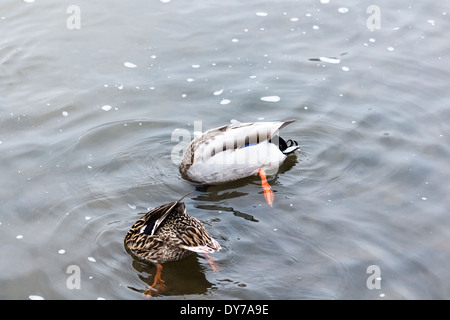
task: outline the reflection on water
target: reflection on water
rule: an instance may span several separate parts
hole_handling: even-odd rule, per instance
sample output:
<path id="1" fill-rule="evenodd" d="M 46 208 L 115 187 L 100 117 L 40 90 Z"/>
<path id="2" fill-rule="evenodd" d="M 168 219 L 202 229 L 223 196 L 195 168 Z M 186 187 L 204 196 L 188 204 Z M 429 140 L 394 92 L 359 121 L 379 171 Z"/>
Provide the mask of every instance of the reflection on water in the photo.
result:
<path id="1" fill-rule="evenodd" d="M 191 255 L 181 261 L 174 263 L 165 263 L 163 268 L 162 275 L 166 289 L 162 295 L 164 296 L 201 295 L 206 293 L 213 288 L 213 284 L 206 279 L 203 269 L 197 260 L 199 258 L 194 255 Z M 128 287 L 132 290 L 142 294 L 147 287 L 152 285 L 154 280 L 154 276 L 156 272 L 156 267 L 134 260 L 132 264 L 134 268 L 139 275 L 139 279 L 142 280 L 142 285 L 140 288 Z"/>
<path id="2" fill-rule="evenodd" d="M 215 273 L 201 254 L 164 265 L 163 274 L 168 289 L 160 299 L 200 298 L 223 299 L 448 299 L 449 230 L 448 201 L 450 176 L 447 167 L 450 154 L 448 94 L 449 54 L 443 36 L 449 28 L 448 2 L 399 1 L 380 4 L 381 29 L 370 31 L 367 27 L 367 4 L 355 1 L 342 4 L 331 1 L 269 1 L 265 3 L 230 1 L 221 4 L 136 1 L 132 3 L 113 1 L 106 10 L 103 3 L 80 1 L 81 29 L 67 29 L 67 5 L 58 1 L 37 2 L 7 1 L 0 5 L 0 165 L 2 176 L 0 183 L 0 254 L 0 299 L 39 297 L 46 299 L 142 299 L 142 292 L 153 280 L 156 267 L 135 261 L 124 250 L 123 239 L 130 226 L 147 210 L 193 191 L 185 201 L 188 213 L 201 220 L 224 249 L 214 255 L 220 268 Z M 299 121 L 285 128 L 283 134 L 299 143 L 301 151 L 288 158 L 277 174 L 267 177 L 276 198 L 272 209 L 265 202 L 259 176 L 215 186 L 200 186 L 183 179 L 170 154 L 180 142 L 172 139 L 174 131 L 183 130 L 193 137 L 197 120 L 205 130 L 227 124 L 232 118 L 244 122 L 294 119 Z M 75 265 L 81 269 L 81 289 L 67 288 L 68 266 Z M 370 265 L 377 265 L 381 273 L 381 289 L 369 289 L 366 284 Z"/>

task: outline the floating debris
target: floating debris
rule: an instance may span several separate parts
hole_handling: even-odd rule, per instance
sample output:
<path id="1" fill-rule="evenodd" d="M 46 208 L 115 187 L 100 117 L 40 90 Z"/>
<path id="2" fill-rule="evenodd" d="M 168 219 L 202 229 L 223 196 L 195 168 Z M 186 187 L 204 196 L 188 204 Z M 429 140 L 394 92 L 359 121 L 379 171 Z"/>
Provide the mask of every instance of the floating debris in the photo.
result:
<path id="1" fill-rule="evenodd" d="M 228 99 L 224 99 L 219 103 L 222 105 L 226 105 L 230 103 L 231 101 Z"/>
<path id="2" fill-rule="evenodd" d="M 216 91 L 212 94 L 216 96 L 217 96 L 222 94 L 224 90 L 225 89 L 221 89 L 221 90 Z"/>
<path id="3" fill-rule="evenodd" d="M 96 262 L 96 259 L 92 257 L 88 257 L 87 259 L 92 262 Z"/>
<path id="4" fill-rule="evenodd" d="M 128 68 L 136 68 L 137 66 L 136 64 L 129 62 L 124 62 L 124 66 Z"/>
<path id="5" fill-rule="evenodd" d="M 278 102 L 282 99 L 278 96 L 265 96 L 260 98 L 261 101 L 270 102 Z"/>
<path id="6" fill-rule="evenodd" d="M 325 62 L 327 63 L 336 64 L 340 63 L 340 59 L 339 59 L 335 57 L 321 57 L 317 58 L 310 58 L 309 61 Z"/>

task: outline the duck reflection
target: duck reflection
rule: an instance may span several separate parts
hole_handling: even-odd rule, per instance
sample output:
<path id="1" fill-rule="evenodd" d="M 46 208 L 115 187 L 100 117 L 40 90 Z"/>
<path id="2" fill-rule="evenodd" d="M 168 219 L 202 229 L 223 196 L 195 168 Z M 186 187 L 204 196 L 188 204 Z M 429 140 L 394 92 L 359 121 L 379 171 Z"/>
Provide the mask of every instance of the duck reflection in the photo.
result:
<path id="1" fill-rule="evenodd" d="M 202 257 L 195 255 L 191 255 L 178 261 L 164 263 L 164 278 L 165 288 L 164 292 L 159 292 L 159 295 L 166 296 L 176 296 L 193 294 L 195 295 L 208 293 L 207 292 L 213 288 L 213 284 L 206 279 L 205 272 L 205 268 L 199 260 Z M 144 286 L 151 287 L 157 272 L 157 266 L 135 259 L 134 259 L 132 263 L 133 268 L 137 271 L 139 278 L 146 284 L 141 288 L 137 288 L 129 286 L 128 288 L 134 291 L 146 294 L 147 289 Z"/>

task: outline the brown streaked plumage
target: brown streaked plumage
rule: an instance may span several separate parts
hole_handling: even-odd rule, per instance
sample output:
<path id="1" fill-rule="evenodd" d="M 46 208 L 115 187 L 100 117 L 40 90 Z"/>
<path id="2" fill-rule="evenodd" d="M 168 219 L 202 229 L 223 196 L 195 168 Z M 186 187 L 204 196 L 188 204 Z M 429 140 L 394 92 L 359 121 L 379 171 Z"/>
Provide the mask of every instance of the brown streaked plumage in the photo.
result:
<path id="1" fill-rule="evenodd" d="M 153 285 L 145 291 L 145 295 L 151 295 L 165 289 L 164 282 L 161 278 L 162 263 L 181 259 L 195 252 L 204 253 L 211 253 L 221 249 L 220 244 L 210 236 L 201 222 L 196 218 L 186 214 L 186 208 L 182 200 L 185 196 L 178 200 L 167 204 L 160 205 L 147 213 L 133 224 L 126 236 L 124 242 L 127 251 L 142 260 L 153 263 L 158 266 Z"/>

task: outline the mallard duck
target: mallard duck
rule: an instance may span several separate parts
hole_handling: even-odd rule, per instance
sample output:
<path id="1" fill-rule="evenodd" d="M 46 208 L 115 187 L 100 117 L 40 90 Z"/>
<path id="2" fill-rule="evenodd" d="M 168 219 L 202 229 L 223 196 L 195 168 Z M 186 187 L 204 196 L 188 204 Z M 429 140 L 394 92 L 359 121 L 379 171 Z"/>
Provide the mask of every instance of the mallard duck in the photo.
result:
<path id="1" fill-rule="evenodd" d="M 279 131 L 296 120 L 286 120 L 288 121 L 242 123 L 235 121 L 228 125 L 209 130 L 192 140 L 184 152 L 180 166 L 181 173 L 189 180 L 205 184 L 215 184 L 235 180 L 254 175 L 259 174 L 262 180 L 262 185 L 267 203 L 272 207 L 273 199 L 273 193 L 266 179 L 266 172 L 272 172 L 278 169 L 288 155 L 299 148 L 298 143 L 292 140 L 286 141 L 279 136 Z"/>
<path id="2" fill-rule="evenodd" d="M 124 243 L 127 250 L 140 259 L 156 265 L 157 269 L 153 285 L 148 288 L 144 292 L 146 296 L 156 294 L 165 290 L 164 282 L 161 278 L 162 264 L 169 261 L 179 260 L 195 252 L 207 254 L 220 250 L 221 248 L 220 244 L 210 236 L 203 225 L 198 219 L 187 214 L 185 204 L 181 201 L 185 196 L 178 200 L 167 204 L 160 205 L 147 213 L 133 224 L 125 238 Z"/>

